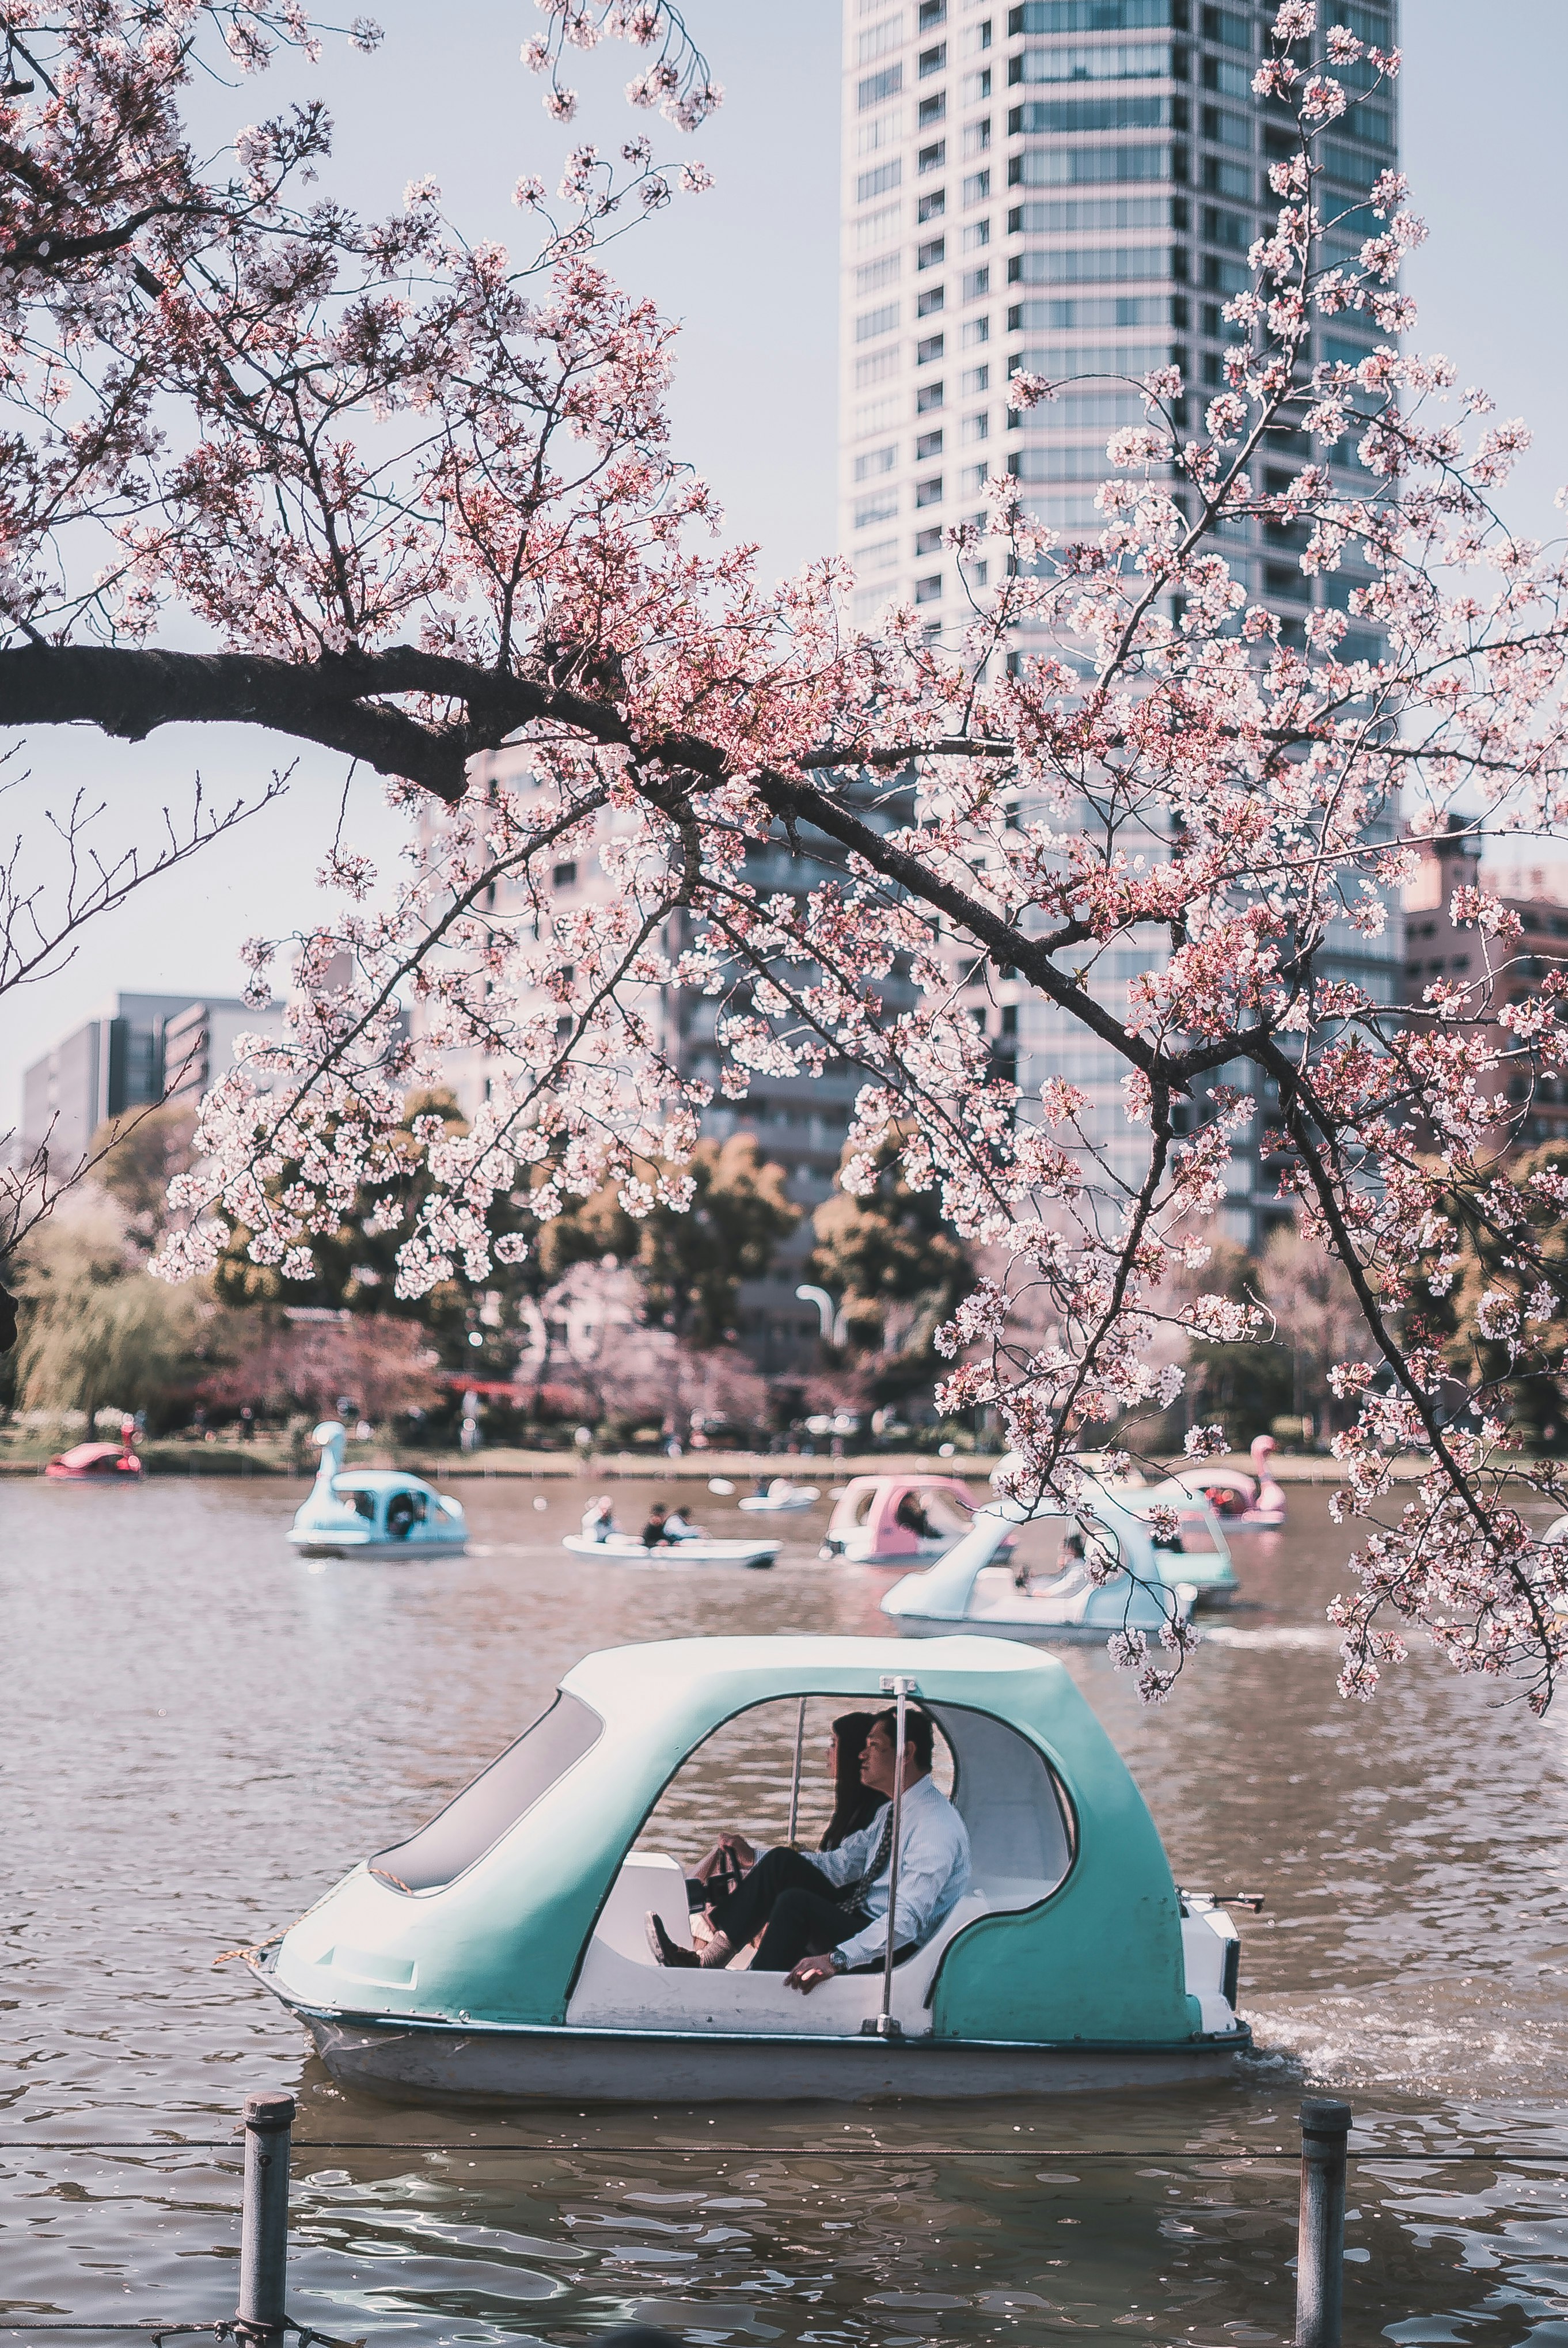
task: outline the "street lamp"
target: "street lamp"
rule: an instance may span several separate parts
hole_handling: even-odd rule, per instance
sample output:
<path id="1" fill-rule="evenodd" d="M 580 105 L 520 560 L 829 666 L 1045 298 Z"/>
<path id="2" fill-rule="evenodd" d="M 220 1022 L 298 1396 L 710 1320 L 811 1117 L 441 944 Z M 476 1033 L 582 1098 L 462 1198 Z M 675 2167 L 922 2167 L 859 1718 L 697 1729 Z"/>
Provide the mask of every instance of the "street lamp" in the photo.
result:
<path id="1" fill-rule="evenodd" d="M 830 1293 L 819 1286 L 804 1284 L 797 1287 L 796 1294 L 799 1300 L 814 1303 L 819 1311 L 821 1342 L 841 1347 L 847 1340 L 847 1324 L 841 1309 L 836 1307 Z"/>

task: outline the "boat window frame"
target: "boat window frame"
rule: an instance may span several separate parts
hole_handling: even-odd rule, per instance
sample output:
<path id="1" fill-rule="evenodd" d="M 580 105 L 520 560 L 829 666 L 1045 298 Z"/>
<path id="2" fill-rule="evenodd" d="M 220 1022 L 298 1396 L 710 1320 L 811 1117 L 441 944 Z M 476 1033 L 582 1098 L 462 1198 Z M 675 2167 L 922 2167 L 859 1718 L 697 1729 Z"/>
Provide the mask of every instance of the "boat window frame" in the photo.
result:
<path id="1" fill-rule="evenodd" d="M 434 1898 L 449 1890 L 490 1857 L 506 1838 L 588 1757 L 603 1738 L 606 1725 L 603 1715 L 573 1691 L 557 1685 L 550 1701 L 516 1736 L 450 1796 L 438 1808 L 411 1831 L 365 1861 L 368 1874 L 404 1898 Z M 377 1863 L 403 1850 L 433 1828 L 485 1778 L 501 1767 L 511 1756 L 555 1714 L 563 1702 L 568 1702 L 595 1725 L 589 1741 L 516 1811 L 485 1845 L 439 1883 L 411 1886 Z"/>
<path id="2" fill-rule="evenodd" d="M 751 1700 L 716 1718 L 664 1776 L 610 1869 L 566 1983 L 565 2003 L 574 1995 L 601 1918 L 629 1857 L 676 1776 L 709 1739 L 745 1714 L 772 1704 L 818 1700 L 847 1705 L 865 1703 L 876 1709 L 888 1709 L 885 1689 L 875 1692 L 792 1688 Z M 1073 1879 L 1080 1859 L 1081 1837 L 1078 1805 L 1069 1784 L 1048 1749 L 1030 1732 L 1002 1714 L 977 1704 L 928 1697 L 918 1692 L 912 1701 L 922 1709 L 939 1702 L 947 1711 L 970 1713 L 999 1724 L 1035 1747 L 1057 1800 L 1068 1851 L 1068 1865 L 1059 1879 L 1042 1899 L 1023 1909 L 990 1911 L 998 1914 L 1033 1915 L 1055 1899 Z M 972 1919 L 941 1953 L 923 2003 L 928 2008 L 949 1952 L 975 1926 L 988 1921 L 985 1915 Z M 947 1746 L 954 1766 L 954 1797 L 958 1794 L 961 1774 L 960 1756 L 935 1719 L 933 1723 Z"/>

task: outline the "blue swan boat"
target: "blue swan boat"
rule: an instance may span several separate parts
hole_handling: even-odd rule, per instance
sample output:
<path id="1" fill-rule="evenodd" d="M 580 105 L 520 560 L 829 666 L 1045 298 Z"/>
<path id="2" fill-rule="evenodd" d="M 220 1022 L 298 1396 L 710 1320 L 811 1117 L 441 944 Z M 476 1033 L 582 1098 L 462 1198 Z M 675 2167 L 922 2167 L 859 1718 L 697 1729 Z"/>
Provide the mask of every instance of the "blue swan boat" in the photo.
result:
<path id="1" fill-rule="evenodd" d="M 318 1425 L 312 1435 L 323 1456 L 310 1493 L 299 1508 L 286 1539 L 303 1556 L 397 1560 L 463 1554 L 467 1549 L 468 1530 L 464 1510 L 455 1499 L 439 1495 L 421 1478 L 400 1470 L 345 1469 L 346 1429 L 335 1419 Z"/>
<path id="2" fill-rule="evenodd" d="M 253 1974 L 302 2021 L 335 2077 L 386 2095 L 610 2104 L 817 2098 L 846 2103 L 1120 2089 L 1216 2077 L 1252 2043 L 1236 2008 L 1239 1939 L 1222 1906 L 1176 1887 L 1157 1829 L 1128 1767 L 1060 1660 L 1019 1644 L 963 1635 L 934 1640 L 915 1653 L 892 1638 L 738 1636 L 630 1645 L 590 1654 L 568 1672 L 539 1719 L 432 1820 L 358 1865 L 273 1944 L 245 1952 Z M 789 1836 L 796 1838 L 802 1755 L 844 1704 L 885 1704 L 892 1689 L 923 1706 L 938 1732 L 938 1774 L 965 1823 L 973 1858 L 969 1888 L 934 1932 L 892 1972 L 841 1975 L 800 1996 L 777 1973 L 660 1967 L 650 1955 L 644 1920 L 656 1913 L 672 1939 L 692 1946 L 685 1863 L 660 1844 L 691 1834 L 655 1813 L 671 1781 L 718 1730 L 795 1760 Z"/>

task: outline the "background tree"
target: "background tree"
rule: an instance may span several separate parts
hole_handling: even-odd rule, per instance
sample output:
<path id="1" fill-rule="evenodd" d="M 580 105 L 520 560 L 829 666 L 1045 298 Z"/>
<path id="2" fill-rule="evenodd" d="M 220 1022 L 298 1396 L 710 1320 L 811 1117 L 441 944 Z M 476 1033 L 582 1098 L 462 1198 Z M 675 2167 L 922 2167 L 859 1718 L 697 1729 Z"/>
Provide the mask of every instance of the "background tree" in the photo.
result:
<path id="1" fill-rule="evenodd" d="M 354 1410 L 377 1425 L 406 1413 L 433 1409 L 447 1398 L 436 1374 L 439 1358 L 418 1323 L 381 1314 L 356 1313 L 340 1322 L 295 1323 L 253 1308 L 224 1314 L 213 1334 L 211 1351 L 221 1357 L 203 1367 L 196 1390 L 203 1403 L 237 1412 L 243 1405 L 273 1415 L 302 1410 L 319 1418 L 336 1416 L 339 1397 L 349 1396 Z"/>
<path id="2" fill-rule="evenodd" d="M 913 1189 L 903 1163 L 909 1133 L 901 1127 L 890 1131 L 875 1151 L 865 1156 L 846 1149 L 840 1171 L 859 1158 L 856 1190 L 839 1188 L 813 1211 L 816 1245 L 808 1263 L 808 1277 L 837 1297 L 854 1353 L 864 1357 L 879 1402 L 899 1399 L 931 1381 L 940 1365 L 934 1338 L 975 1279 L 972 1259 L 944 1217 L 940 1188 Z"/>
<path id="3" fill-rule="evenodd" d="M 1280 1402 L 1277 1415 L 1311 1413 L 1321 1433 L 1352 1423 L 1356 1414 L 1334 1395 L 1330 1380 L 1334 1365 L 1354 1352 L 1365 1323 L 1350 1277 L 1336 1258 L 1292 1226 L 1281 1226 L 1270 1234 L 1256 1271 L 1254 1291 L 1270 1312 L 1274 1335 L 1274 1359 L 1284 1348 L 1291 1375 L 1288 1399 Z"/>
<path id="4" fill-rule="evenodd" d="M 645 1167 L 635 1175 L 637 1214 L 625 1205 L 625 1187 L 604 1186 L 540 1233 L 540 1261 L 552 1266 L 602 1254 L 635 1266 L 649 1322 L 702 1351 L 734 1342 L 741 1282 L 767 1276 L 779 1248 L 799 1224 L 804 1210 L 788 1197 L 785 1169 L 763 1158 L 754 1135 L 738 1131 L 722 1141 L 698 1140 L 679 1171 Z"/>
<path id="5" fill-rule="evenodd" d="M 1437 1233 L 1419 1303 L 1420 1334 L 1437 1348 L 1456 1389 L 1448 1408 L 1510 1420 L 1522 1442 L 1540 1453 L 1561 1449 L 1568 1437 L 1568 1143 L 1557 1140 L 1520 1154 L 1509 1167 L 1515 1220 L 1508 1231 L 1470 1212 L 1462 1192 L 1447 1196 L 1448 1216 Z"/>
<path id="6" fill-rule="evenodd" d="M 201 1345 L 208 1315 L 196 1291 L 173 1289 L 147 1274 L 119 1204 L 105 1193 L 82 1189 L 30 1235 L 20 1267 L 21 1332 L 16 1362 L 17 1403 L 22 1409 L 57 1413 L 81 1411 L 91 1420 L 99 1410 L 144 1411 L 155 1429 L 180 1408 L 201 1373 Z"/>
<path id="7" fill-rule="evenodd" d="M 181 1102 L 166 1104 L 101 1127 L 88 1146 L 97 1185 L 117 1202 L 125 1216 L 128 1234 L 150 1251 L 161 1238 L 168 1223 L 168 1189 L 171 1179 L 191 1170 L 196 1116 L 194 1106 Z"/>

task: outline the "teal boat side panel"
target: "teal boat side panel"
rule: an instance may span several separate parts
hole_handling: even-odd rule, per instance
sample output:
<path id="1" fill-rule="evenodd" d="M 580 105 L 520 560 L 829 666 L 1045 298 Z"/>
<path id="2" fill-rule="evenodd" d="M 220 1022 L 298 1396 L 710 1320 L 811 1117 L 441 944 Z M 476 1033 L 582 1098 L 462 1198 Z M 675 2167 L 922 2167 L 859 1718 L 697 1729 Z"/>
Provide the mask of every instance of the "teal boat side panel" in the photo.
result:
<path id="1" fill-rule="evenodd" d="M 629 1771 L 620 1741 L 607 1736 L 575 1766 L 566 1780 L 485 1859 L 439 1895 L 439 1927 L 420 1936 L 419 2004 L 506 2023 L 563 2024 L 576 1968 L 620 1859 L 642 1828 L 651 1799 L 716 1723 L 707 1705 L 695 1704 L 662 1714 L 653 1733 L 640 1746 L 640 1769 Z M 507 1847 L 521 1838 L 527 1854 L 520 1867 Z"/>
<path id="2" fill-rule="evenodd" d="M 1157 1828 L 1126 1764 L 1086 1703 L 1071 1709 L 1053 1705 L 1049 1719 L 1015 1715 L 1015 1725 L 1039 1743 L 1075 1799 L 1079 1848 L 1063 1887 L 1037 1909 L 979 1919 L 951 1945 L 937 1977 L 932 2007 L 936 2035 L 1018 2040 L 1180 2041 L 1193 2035 L 1194 2021 L 1186 1992 L 1179 1899 Z"/>
<path id="3" fill-rule="evenodd" d="M 409 1895 L 360 1866 L 284 1937 L 277 1973 L 289 1996 L 342 2010 L 511 2024 L 563 2025 L 581 1957 L 616 1870 L 668 1779 L 713 1728 L 752 1704 L 804 1693 L 883 1702 L 884 1674 L 903 1670 L 933 1704 L 971 1706 L 1006 1721 L 1046 1753 L 1068 1790 L 1078 1821 L 1078 1850 L 1065 1885 L 1037 1910 L 981 1920 L 951 1946 L 937 1979 L 933 2023 L 939 2034 L 960 2037 L 1187 2043 L 1195 2032 L 1184 1989 L 1178 1900 L 1153 1822 L 1121 1757 L 1059 1661 L 1006 1643 L 954 1637 L 916 1654 L 897 1642 L 841 1638 L 713 1640 L 603 1653 L 584 1660 L 563 1682 L 605 1721 L 600 1740 L 464 1873 L 439 1888 Z"/>

